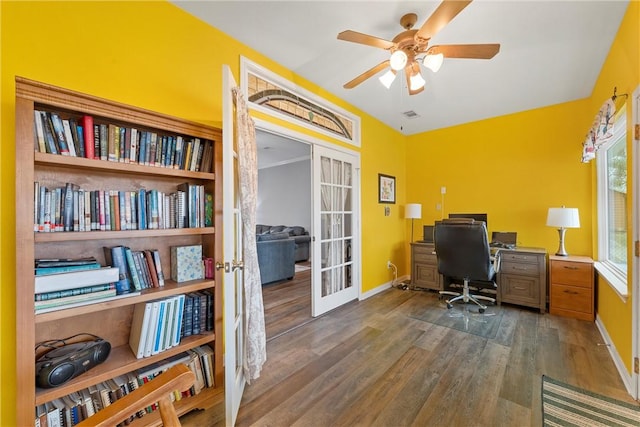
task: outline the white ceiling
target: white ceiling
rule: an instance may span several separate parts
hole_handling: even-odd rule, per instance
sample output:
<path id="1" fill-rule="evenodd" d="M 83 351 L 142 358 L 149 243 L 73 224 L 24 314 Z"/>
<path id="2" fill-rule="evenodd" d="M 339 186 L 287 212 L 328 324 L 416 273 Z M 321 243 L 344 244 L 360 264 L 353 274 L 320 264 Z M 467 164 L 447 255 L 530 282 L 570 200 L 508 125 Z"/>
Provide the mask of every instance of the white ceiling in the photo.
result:
<path id="1" fill-rule="evenodd" d="M 501 43 L 501 51 L 492 60 L 446 59 L 438 74 L 422 67 L 422 74 L 427 82 L 425 90 L 418 95 L 408 96 L 405 79 L 397 78 L 389 90 L 380 84 L 376 76 L 349 90 L 342 88 L 343 84 L 388 58 L 388 52 L 381 49 L 339 40 L 336 34 L 348 29 L 389 40 L 403 30 L 399 23 L 402 15 L 412 11 L 418 15 L 417 28 L 429 17 L 441 1 L 173 1 L 181 8 L 383 122 L 407 135 L 589 97 L 626 9 L 628 1 L 503 1 L 475 0 L 431 39 L 430 44 Z M 402 113 L 411 110 L 418 114 L 417 118 L 407 120 Z"/>

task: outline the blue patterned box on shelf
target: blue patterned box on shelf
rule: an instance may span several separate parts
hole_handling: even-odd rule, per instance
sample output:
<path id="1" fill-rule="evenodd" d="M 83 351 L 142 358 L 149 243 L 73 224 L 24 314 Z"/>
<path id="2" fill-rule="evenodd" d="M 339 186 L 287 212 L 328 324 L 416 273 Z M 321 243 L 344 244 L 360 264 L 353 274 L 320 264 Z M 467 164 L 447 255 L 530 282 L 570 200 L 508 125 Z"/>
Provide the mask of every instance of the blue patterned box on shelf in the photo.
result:
<path id="1" fill-rule="evenodd" d="M 204 267 L 202 257 L 202 245 L 195 245 L 191 246 L 171 246 L 171 279 L 177 282 L 182 282 L 201 279 L 204 279 Z"/>

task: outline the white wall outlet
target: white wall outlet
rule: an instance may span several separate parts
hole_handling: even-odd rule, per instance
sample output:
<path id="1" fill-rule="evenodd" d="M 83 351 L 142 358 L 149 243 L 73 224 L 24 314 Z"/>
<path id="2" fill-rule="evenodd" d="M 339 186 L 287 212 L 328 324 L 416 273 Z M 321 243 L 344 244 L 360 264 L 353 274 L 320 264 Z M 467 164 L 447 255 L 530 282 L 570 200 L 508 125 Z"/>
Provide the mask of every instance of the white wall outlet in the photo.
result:
<path id="1" fill-rule="evenodd" d="M 391 267 L 391 262 L 389 259 L 387 262 L 387 269 L 390 269 Z"/>
<path id="2" fill-rule="evenodd" d="M 441 203 L 437 203 L 436 205 L 436 209 L 437 211 L 441 211 L 442 207 Z"/>
<path id="3" fill-rule="evenodd" d="M 443 186 L 441 188 L 441 194 L 446 194 L 446 188 L 447 187 Z"/>

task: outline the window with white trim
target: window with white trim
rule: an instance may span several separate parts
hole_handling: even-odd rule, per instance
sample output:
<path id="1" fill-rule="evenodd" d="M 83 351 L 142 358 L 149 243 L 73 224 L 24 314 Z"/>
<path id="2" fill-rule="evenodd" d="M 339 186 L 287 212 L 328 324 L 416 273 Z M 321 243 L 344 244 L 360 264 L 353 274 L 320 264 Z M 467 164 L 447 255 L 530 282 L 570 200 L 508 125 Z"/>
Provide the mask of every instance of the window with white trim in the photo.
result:
<path id="1" fill-rule="evenodd" d="M 627 158 L 626 129 L 626 104 L 619 108 L 613 129 L 613 137 L 601 147 L 598 150 L 596 155 L 598 202 L 598 260 L 601 266 L 605 268 L 618 279 L 626 284 L 627 274 L 628 235 L 627 204 L 631 200 L 627 198 Z"/>

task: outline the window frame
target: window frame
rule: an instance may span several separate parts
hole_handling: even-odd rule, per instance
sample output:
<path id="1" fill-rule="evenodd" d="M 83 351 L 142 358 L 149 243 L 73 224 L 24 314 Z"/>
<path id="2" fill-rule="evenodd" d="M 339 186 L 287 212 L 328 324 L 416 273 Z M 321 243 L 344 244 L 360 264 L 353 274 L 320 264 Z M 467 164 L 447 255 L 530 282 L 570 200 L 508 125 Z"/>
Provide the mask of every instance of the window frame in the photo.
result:
<path id="1" fill-rule="evenodd" d="M 616 115 L 613 131 L 613 137 L 596 151 L 597 187 L 597 207 L 598 219 L 597 224 L 598 246 L 598 260 L 595 265 L 600 274 L 607 280 L 620 296 L 626 298 L 628 294 L 629 246 L 629 218 L 626 218 L 626 230 L 627 236 L 625 245 L 627 257 L 626 269 L 622 270 L 618 264 L 609 259 L 609 211 L 608 188 L 608 156 L 609 150 L 616 146 L 621 140 L 625 147 L 626 153 L 625 169 L 627 184 L 629 180 L 629 154 L 627 139 L 627 129 L 626 104 L 624 104 Z M 631 201 L 628 191 L 625 196 L 627 206 Z M 628 210 L 625 205 L 625 218 Z"/>

